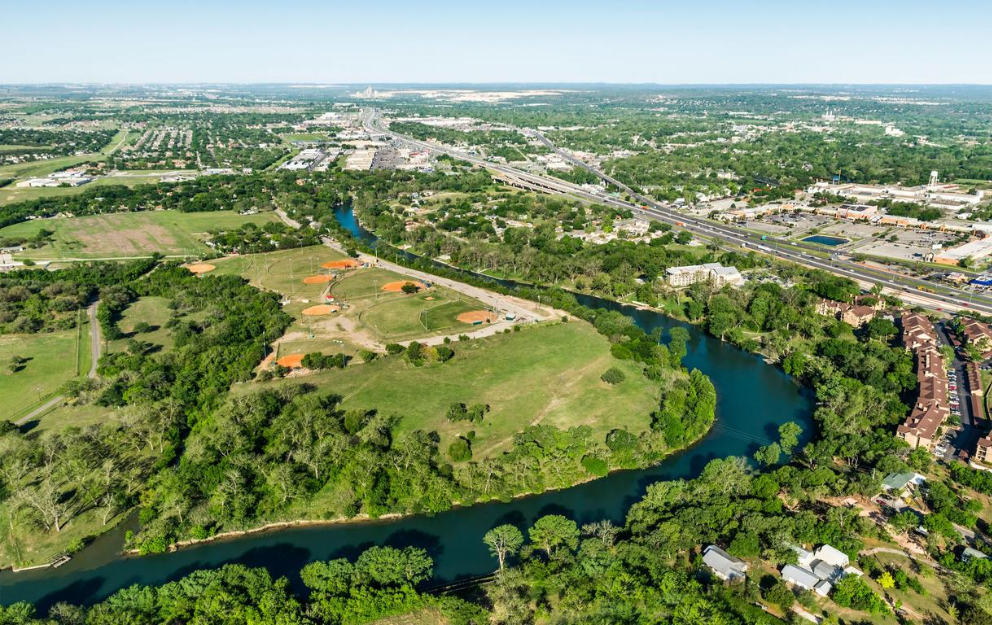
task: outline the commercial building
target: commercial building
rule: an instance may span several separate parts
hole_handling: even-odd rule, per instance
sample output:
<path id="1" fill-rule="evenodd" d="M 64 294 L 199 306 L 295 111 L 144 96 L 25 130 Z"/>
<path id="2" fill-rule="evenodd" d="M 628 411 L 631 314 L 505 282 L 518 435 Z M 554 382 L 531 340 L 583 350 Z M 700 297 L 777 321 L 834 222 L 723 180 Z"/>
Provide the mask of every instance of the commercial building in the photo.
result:
<path id="1" fill-rule="evenodd" d="M 956 247 L 940 250 L 934 255 L 934 263 L 956 266 L 965 258 L 972 260 L 982 260 L 992 255 L 992 237 L 986 237 L 973 240 Z"/>
<path id="2" fill-rule="evenodd" d="M 818 182 L 808 188 L 807 193 L 826 193 L 854 199 L 854 201 L 865 202 L 876 200 L 886 200 L 922 204 L 953 211 L 958 211 L 975 205 L 982 201 L 985 193 L 980 190 L 973 194 L 962 191 L 957 184 L 939 184 L 936 179 L 937 172 L 932 172 L 930 184 L 913 187 L 904 187 L 896 185 L 879 185 L 847 183 Z"/>
<path id="3" fill-rule="evenodd" d="M 672 286 L 681 287 L 711 280 L 718 288 L 729 284 L 735 286 L 743 284 L 744 280 L 739 271 L 734 267 L 725 267 L 717 263 L 710 263 L 701 265 L 684 266 L 667 268 L 667 282 Z"/>

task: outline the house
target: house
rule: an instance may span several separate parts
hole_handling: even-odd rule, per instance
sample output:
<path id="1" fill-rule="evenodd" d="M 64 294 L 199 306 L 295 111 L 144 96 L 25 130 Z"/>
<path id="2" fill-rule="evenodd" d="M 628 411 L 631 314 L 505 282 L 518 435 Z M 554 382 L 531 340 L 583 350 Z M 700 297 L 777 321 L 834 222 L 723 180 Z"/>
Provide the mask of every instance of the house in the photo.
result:
<path id="1" fill-rule="evenodd" d="M 970 547 L 966 547 L 962 552 L 961 557 L 961 562 L 967 562 L 972 559 L 988 559 L 988 555 L 980 551 Z"/>
<path id="2" fill-rule="evenodd" d="M 917 398 L 905 422 L 897 428 L 896 435 L 904 440 L 913 448 L 922 447 L 932 450 L 936 444 L 940 427 L 949 415 L 949 388 L 943 356 L 940 351 L 936 333 L 930 320 L 922 314 L 911 313 L 903 316 L 902 320 L 904 345 L 914 352 L 919 387 Z"/>
<path id="3" fill-rule="evenodd" d="M 715 545 L 710 545 L 703 551 L 703 561 L 714 573 L 719 578 L 726 581 L 736 581 L 744 578 L 748 565 L 743 561 L 729 554 Z"/>
<path id="4" fill-rule="evenodd" d="M 782 568 L 781 573 L 783 581 L 794 586 L 807 590 L 813 591 L 822 596 L 827 596 L 832 587 L 829 581 L 822 580 L 809 570 L 795 565 L 788 564 Z"/>
<path id="5" fill-rule="evenodd" d="M 882 488 L 887 491 L 892 491 L 896 493 L 902 493 L 909 485 L 918 486 L 922 484 L 926 481 L 926 477 L 918 473 L 912 472 L 905 472 L 901 473 L 893 473 L 886 476 L 882 482 Z"/>
<path id="6" fill-rule="evenodd" d="M 827 596 L 831 590 L 835 582 L 846 575 L 863 575 L 861 571 L 850 565 L 849 557 L 844 553 L 829 545 L 824 544 L 812 553 L 800 547 L 792 546 L 797 555 L 797 565 L 785 565 L 781 570 L 782 577 L 785 582 L 804 589 L 813 591 L 822 596 Z"/>

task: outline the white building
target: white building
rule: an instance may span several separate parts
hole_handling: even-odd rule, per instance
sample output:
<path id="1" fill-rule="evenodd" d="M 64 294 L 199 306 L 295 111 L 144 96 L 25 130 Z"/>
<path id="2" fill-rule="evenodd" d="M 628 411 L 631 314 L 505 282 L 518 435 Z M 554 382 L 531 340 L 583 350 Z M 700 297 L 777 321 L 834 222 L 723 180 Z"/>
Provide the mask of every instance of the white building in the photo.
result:
<path id="1" fill-rule="evenodd" d="M 748 566 L 745 562 L 729 554 L 715 545 L 710 545 L 703 551 L 703 561 L 714 573 L 717 577 L 725 581 L 735 581 L 739 579 L 743 579 Z"/>
<path id="2" fill-rule="evenodd" d="M 671 286 L 682 287 L 709 280 L 713 281 L 718 288 L 727 285 L 737 286 L 745 282 L 739 271 L 734 267 L 725 267 L 718 263 L 707 263 L 709 264 L 675 267 L 668 268 L 666 272 L 668 282 Z"/>

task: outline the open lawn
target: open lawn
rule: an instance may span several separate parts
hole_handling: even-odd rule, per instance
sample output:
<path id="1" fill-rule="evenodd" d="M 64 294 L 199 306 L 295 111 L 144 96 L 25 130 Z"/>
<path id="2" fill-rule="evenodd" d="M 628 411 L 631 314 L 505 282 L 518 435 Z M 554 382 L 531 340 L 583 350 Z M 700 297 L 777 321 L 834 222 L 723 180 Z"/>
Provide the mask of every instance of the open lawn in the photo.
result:
<path id="1" fill-rule="evenodd" d="M 127 350 L 127 343 L 132 339 L 150 343 L 156 348 L 166 350 L 172 347 L 173 341 L 165 325 L 171 316 L 171 311 L 168 306 L 170 299 L 159 297 L 143 297 L 132 303 L 123 313 L 118 325 L 125 334 L 124 338 L 109 343 L 107 353 Z M 150 324 L 150 331 L 142 333 L 135 333 L 134 328 L 140 321 Z"/>
<path id="2" fill-rule="evenodd" d="M 330 274 L 328 270 L 321 268 L 322 263 L 345 259 L 345 255 L 324 246 L 312 246 L 296 249 L 284 250 L 262 254 L 225 258 L 210 262 L 218 268 L 210 275 L 239 275 L 248 279 L 253 286 L 282 294 L 287 299 L 304 299 L 317 303 L 317 299 L 327 287 L 327 283 L 304 284 L 304 278 L 315 275 Z"/>
<path id="3" fill-rule="evenodd" d="M 54 260 L 62 258 L 95 259 L 148 255 L 157 252 L 167 255 L 198 255 L 210 250 L 203 242 L 209 230 L 234 227 L 247 223 L 263 224 L 277 219 L 273 213 L 262 213 L 254 215 L 240 215 L 232 211 L 223 211 L 200 213 L 184 213 L 176 211 L 150 211 L 146 212 L 119 213 L 71 218 L 36 220 L 16 224 L 0 230 L 0 236 L 34 236 L 41 228 L 55 231 L 52 244 L 26 251 L 17 257 L 38 260 Z"/>
<path id="4" fill-rule="evenodd" d="M 77 329 L 53 333 L 6 335 L 0 336 L 0 403 L 3 407 L 0 418 L 15 420 L 57 391 L 62 384 L 75 376 L 78 359 Z M 17 372 L 11 373 L 8 366 L 14 355 L 28 359 Z M 89 361 L 87 357 L 84 361 L 88 368 Z"/>
<path id="5" fill-rule="evenodd" d="M 457 354 L 449 363 L 415 368 L 400 356 L 386 357 L 372 363 L 265 383 L 270 385 L 315 384 L 322 390 L 343 395 L 345 408 L 372 408 L 402 417 L 401 430 L 436 430 L 442 435 L 442 450 L 456 437 L 474 429 L 477 435 L 473 445 L 475 460 L 502 452 L 512 444 L 512 436 L 531 424 L 547 424 L 566 429 L 579 424 L 592 427 L 598 440 L 604 440 L 608 431 L 621 426 L 635 432 L 649 428 L 650 412 L 658 407 L 659 395 L 658 385 L 644 377 L 635 363 L 615 360 L 610 353 L 608 341 L 585 322 L 574 321 L 564 324 L 524 326 L 522 331 L 449 345 Z M 444 415 L 453 402 L 489 404 L 492 410 L 482 423 L 448 422 Z M 627 380 L 613 387 L 600 380 L 600 375 L 613 365 L 626 372 Z M 260 384 L 248 384 L 235 387 L 239 393 L 257 388 Z"/>
<path id="6" fill-rule="evenodd" d="M 0 206 L 17 202 L 33 200 L 38 198 L 79 194 L 86 190 L 96 187 L 120 185 L 132 187 L 144 184 L 158 184 L 163 174 L 159 172 L 141 172 L 140 175 L 114 176 L 101 177 L 85 185 L 74 187 L 56 187 L 22 188 L 12 184 L 6 187 L 0 188 Z"/>

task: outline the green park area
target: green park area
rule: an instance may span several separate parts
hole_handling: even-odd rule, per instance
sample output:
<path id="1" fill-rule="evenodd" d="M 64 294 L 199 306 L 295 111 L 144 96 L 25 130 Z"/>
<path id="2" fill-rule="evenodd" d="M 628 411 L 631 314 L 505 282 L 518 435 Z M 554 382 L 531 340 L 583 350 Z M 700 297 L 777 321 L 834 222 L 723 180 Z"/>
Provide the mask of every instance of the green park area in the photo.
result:
<path id="1" fill-rule="evenodd" d="M 62 384 L 77 375 L 77 367 L 88 369 L 90 359 L 79 357 L 80 349 L 77 334 L 84 330 L 88 332 L 88 327 L 60 332 L 35 334 L 11 334 L 0 336 L 0 403 L 3 407 L 3 418 L 17 420 L 55 394 Z M 13 363 L 15 358 L 21 361 L 16 367 Z M 87 335 L 84 342 L 87 349 L 89 345 Z"/>
<path id="2" fill-rule="evenodd" d="M 611 354 L 608 340 L 585 322 L 574 321 L 562 324 L 524 326 L 521 331 L 468 341 L 455 341 L 449 345 L 455 352 L 454 358 L 443 364 L 419 367 L 411 365 L 401 356 L 388 357 L 366 364 L 267 383 L 272 385 L 307 383 L 342 396 L 344 408 L 376 409 L 382 413 L 401 415 L 400 430 L 437 430 L 442 436 L 442 449 L 455 437 L 474 429 L 473 458 L 477 460 L 510 449 L 513 435 L 530 425 L 545 424 L 563 429 L 584 424 L 593 428 L 595 439 L 602 442 L 609 431 L 622 426 L 635 433 L 649 429 L 651 411 L 656 410 L 659 400 L 658 384 L 644 377 L 636 363 L 616 360 Z M 481 423 L 449 422 L 445 416 L 452 403 L 488 404 L 491 410 Z M 605 383 L 599 377 L 612 366 L 623 370 L 627 378 L 616 386 Z M 250 391 L 258 385 L 245 385 L 239 391 Z"/>
<path id="3" fill-rule="evenodd" d="M 245 223 L 263 224 L 277 219 L 271 212 L 252 215 L 241 215 L 233 211 L 199 212 L 187 213 L 175 211 L 149 211 L 27 221 L 0 229 L 0 237 L 33 237 L 43 229 L 53 231 L 51 243 L 40 248 L 26 250 L 19 258 L 38 260 L 120 258 L 149 255 L 156 252 L 166 255 L 198 255 L 210 251 L 204 242 L 209 231 L 236 227 Z"/>

